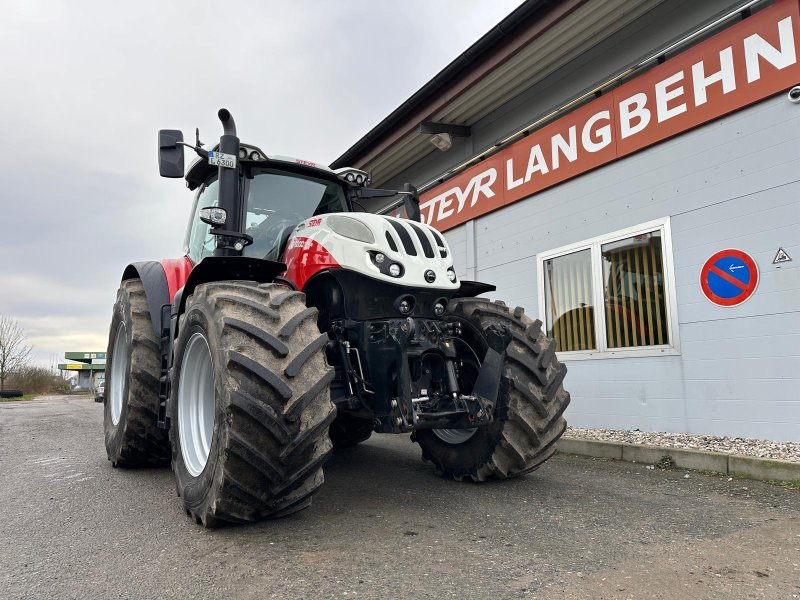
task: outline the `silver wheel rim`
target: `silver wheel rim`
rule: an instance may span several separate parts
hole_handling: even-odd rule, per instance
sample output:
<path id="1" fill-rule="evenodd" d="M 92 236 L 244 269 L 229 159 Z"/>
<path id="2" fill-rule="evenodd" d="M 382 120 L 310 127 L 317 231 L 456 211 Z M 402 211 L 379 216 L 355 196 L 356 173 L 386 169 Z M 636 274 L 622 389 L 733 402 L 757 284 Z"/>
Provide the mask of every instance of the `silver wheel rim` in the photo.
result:
<path id="1" fill-rule="evenodd" d="M 126 329 L 124 323 L 120 323 L 116 335 L 113 348 L 111 371 L 112 382 L 108 391 L 112 424 L 116 426 L 120 420 L 123 402 L 124 385 L 126 380 L 129 368 L 129 358 L 127 350 L 127 340 Z"/>
<path id="2" fill-rule="evenodd" d="M 178 412 L 180 448 L 184 463 L 189 473 L 195 477 L 199 476 L 206 466 L 210 452 L 215 420 L 215 392 L 213 363 L 207 340 L 201 333 L 194 333 L 189 339 L 182 359 L 178 393 Z"/>
<path id="3" fill-rule="evenodd" d="M 432 430 L 437 437 L 446 443 L 454 445 L 460 444 L 470 439 L 476 432 L 478 428 L 460 429 L 450 429 L 447 428 L 443 429 L 434 429 Z"/>

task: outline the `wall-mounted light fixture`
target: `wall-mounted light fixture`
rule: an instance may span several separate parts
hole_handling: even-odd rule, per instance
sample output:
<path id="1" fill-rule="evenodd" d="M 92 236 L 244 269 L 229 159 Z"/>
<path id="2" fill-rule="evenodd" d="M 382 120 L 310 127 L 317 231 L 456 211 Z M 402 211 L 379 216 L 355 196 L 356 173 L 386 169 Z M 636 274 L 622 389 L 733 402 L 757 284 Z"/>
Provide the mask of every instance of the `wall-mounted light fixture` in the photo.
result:
<path id="1" fill-rule="evenodd" d="M 445 151 L 449 150 L 452 146 L 452 138 L 450 134 L 446 133 L 440 133 L 434 135 L 430 138 L 430 142 L 437 148 L 441 151 Z"/>
<path id="2" fill-rule="evenodd" d="M 441 151 L 448 151 L 453 145 L 452 137 L 469 137 L 471 133 L 470 127 L 465 125 L 460 125 L 441 123 L 429 121 L 422 122 L 419 129 L 420 133 L 432 135 L 430 142 Z"/>

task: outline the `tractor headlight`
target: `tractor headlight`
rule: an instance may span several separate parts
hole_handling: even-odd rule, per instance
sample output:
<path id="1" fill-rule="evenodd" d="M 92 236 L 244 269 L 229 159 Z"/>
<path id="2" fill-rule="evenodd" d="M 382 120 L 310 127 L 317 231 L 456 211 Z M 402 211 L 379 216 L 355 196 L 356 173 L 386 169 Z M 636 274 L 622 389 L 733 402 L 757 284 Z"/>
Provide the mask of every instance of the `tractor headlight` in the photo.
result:
<path id="1" fill-rule="evenodd" d="M 327 217 L 326 221 L 330 229 L 341 236 L 371 244 L 375 242 L 374 236 L 370 228 L 360 221 L 349 217 L 337 215 L 331 215 Z"/>
<path id="2" fill-rule="evenodd" d="M 349 185 L 357 187 L 362 187 L 369 183 L 369 177 L 367 173 L 359 169 L 355 169 L 350 167 L 345 167 L 335 170 L 337 177 Z"/>
<path id="3" fill-rule="evenodd" d="M 404 273 L 404 267 L 399 263 L 391 261 L 386 255 L 381 252 L 372 250 L 368 252 L 374 266 L 376 266 L 381 273 L 396 278 L 401 277 Z"/>

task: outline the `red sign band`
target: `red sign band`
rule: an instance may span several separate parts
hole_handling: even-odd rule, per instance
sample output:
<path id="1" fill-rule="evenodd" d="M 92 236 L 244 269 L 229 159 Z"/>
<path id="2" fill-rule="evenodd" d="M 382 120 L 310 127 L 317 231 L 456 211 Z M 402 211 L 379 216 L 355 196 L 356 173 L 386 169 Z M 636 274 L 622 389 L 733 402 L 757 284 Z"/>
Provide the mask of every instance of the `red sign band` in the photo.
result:
<path id="1" fill-rule="evenodd" d="M 591 170 L 783 91 L 800 82 L 800 5 L 798 0 L 780 0 L 773 5 L 734 25 L 541 129 L 423 194 L 421 199 L 422 219 L 441 230 L 446 230 Z"/>

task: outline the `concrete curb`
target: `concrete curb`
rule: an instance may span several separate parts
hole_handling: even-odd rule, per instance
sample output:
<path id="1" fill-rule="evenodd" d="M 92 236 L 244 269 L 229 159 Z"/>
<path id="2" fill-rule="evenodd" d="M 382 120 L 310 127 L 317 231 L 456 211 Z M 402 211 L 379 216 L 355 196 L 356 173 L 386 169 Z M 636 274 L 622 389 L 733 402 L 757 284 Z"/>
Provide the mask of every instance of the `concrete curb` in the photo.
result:
<path id="1" fill-rule="evenodd" d="M 697 450 L 682 449 L 561 437 L 557 444 L 557 452 L 567 454 L 650 464 L 658 463 L 666 456 L 670 457 L 677 468 L 709 471 L 732 476 L 767 481 L 800 481 L 800 463 L 781 460 L 767 459 Z"/>

